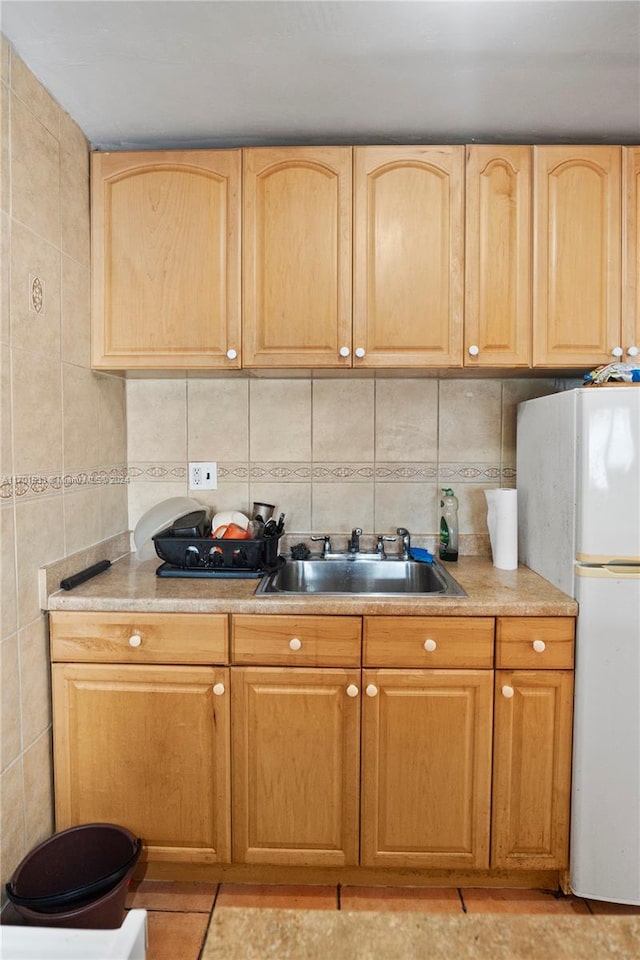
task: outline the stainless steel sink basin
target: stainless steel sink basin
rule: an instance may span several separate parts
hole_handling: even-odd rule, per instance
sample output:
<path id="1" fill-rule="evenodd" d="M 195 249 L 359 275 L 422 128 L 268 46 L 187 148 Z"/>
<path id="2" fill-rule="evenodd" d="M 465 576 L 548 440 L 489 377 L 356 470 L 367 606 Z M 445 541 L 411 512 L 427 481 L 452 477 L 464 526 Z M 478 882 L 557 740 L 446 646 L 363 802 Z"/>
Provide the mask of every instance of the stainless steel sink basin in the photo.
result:
<path id="1" fill-rule="evenodd" d="M 443 596 L 461 597 L 467 594 L 437 560 L 432 563 L 417 562 L 412 560 L 344 557 L 340 559 L 316 559 L 287 561 L 283 567 L 264 576 L 257 589 L 256 594 L 296 594 L 388 596 L 394 595 Z"/>

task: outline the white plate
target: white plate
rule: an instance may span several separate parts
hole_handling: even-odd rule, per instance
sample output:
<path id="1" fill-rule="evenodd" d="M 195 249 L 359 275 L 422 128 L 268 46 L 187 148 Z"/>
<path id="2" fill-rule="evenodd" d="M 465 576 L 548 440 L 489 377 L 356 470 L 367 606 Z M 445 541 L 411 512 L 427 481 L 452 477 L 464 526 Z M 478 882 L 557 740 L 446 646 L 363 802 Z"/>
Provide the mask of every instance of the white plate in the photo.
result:
<path id="1" fill-rule="evenodd" d="M 228 525 L 233 523 L 241 527 L 245 530 L 249 527 L 249 520 L 247 516 L 240 512 L 236 511 L 223 511 L 218 513 L 213 517 L 212 524 L 212 531 L 214 531 L 220 526 Z"/>

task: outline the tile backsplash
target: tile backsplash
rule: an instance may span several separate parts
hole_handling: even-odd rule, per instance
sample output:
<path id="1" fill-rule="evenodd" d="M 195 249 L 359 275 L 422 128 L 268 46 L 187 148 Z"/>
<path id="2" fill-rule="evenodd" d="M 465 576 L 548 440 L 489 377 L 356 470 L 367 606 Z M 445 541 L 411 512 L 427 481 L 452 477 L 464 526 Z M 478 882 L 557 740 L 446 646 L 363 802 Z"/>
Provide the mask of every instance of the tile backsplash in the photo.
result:
<path id="1" fill-rule="evenodd" d="M 551 379 L 447 379 L 404 377 L 332 378 L 325 373 L 292 378 L 134 379 L 127 381 L 129 521 L 132 528 L 147 508 L 168 496 L 187 495 L 215 509 L 248 509 L 254 500 L 274 503 L 287 514 L 286 531 L 298 534 L 345 534 L 358 525 L 367 533 L 392 534 L 401 525 L 420 537 L 435 536 L 438 524 L 438 493 L 441 486 L 452 486 L 460 502 L 460 535 L 467 538 L 467 552 L 486 552 L 477 545 L 487 534 L 485 488 L 515 486 L 516 407 L 520 401 L 561 390 L 564 382 Z M 218 490 L 188 491 L 188 461 L 217 461 Z"/>

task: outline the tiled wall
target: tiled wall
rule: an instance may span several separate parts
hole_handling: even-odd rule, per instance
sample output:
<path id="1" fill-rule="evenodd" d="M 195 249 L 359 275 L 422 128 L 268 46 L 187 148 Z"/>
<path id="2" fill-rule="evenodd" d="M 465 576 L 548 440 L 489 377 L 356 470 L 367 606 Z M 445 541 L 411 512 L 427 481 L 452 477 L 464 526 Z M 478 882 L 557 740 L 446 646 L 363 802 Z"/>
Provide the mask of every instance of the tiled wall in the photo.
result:
<path id="1" fill-rule="evenodd" d="M 120 379 L 90 372 L 88 145 L 78 126 L 57 105 L 1 36 L 1 141 L 0 172 L 1 264 L 0 282 L 1 436 L 0 457 L 1 579 L 1 848 L 2 886 L 25 853 L 52 831 L 49 667 L 46 622 L 38 604 L 38 567 L 127 528 L 127 491 L 124 483 L 126 446 L 125 384 Z"/>
<path id="2" fill-rule="evenodd" d="M 325 375 L 292 378 L 144 379 L 127 381 L 129 518 L 132 529 L 144 510 L 165 497 L 188 495 L 217 509 L 247 509 L 254 500 L 274 503 L 287 514 L 286 528 L 289 533 L 346 533 L 358 525 L 367 533 L 394 533 L 399 525 L 424 538 L 437 533 L 439 487 L 452 485 L 460 503 L 460 528 L 465 552 L 476 553 L 488 550 L 485 488 L 515 485 L 515 442 L 517 402 L 561 389 L 561 381 L 535 379 L 524 380 L 378 377 L 334 378 Z M 205 493 L 187 491 L 187 461 L 214 460 L 218 465 L 219 489 Z"/>

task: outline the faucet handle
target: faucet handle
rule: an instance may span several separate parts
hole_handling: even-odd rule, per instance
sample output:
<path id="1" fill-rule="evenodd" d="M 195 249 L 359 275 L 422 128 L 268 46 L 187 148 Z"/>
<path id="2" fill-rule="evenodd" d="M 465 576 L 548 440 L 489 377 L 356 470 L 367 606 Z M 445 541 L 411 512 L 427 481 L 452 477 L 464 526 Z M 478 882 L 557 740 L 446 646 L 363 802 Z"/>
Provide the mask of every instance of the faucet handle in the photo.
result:
<path id="1" fill-rule="evenodd" d="M 323 557 L 331 553 L 331 540 L 329 535 L 323 535 L 319 536 L 311 536 L 310 539 L 312 541 L 323 541 L 322 553 Z"/>
<path id="2" fill-rule="evenodd" d="M 381 535 L 377 535 L 377 543 L 375 552 L 381 558 L 385 556 L 384 542 L 395 542 L 396 538 L 397 537 L 393 537 Z"/>

